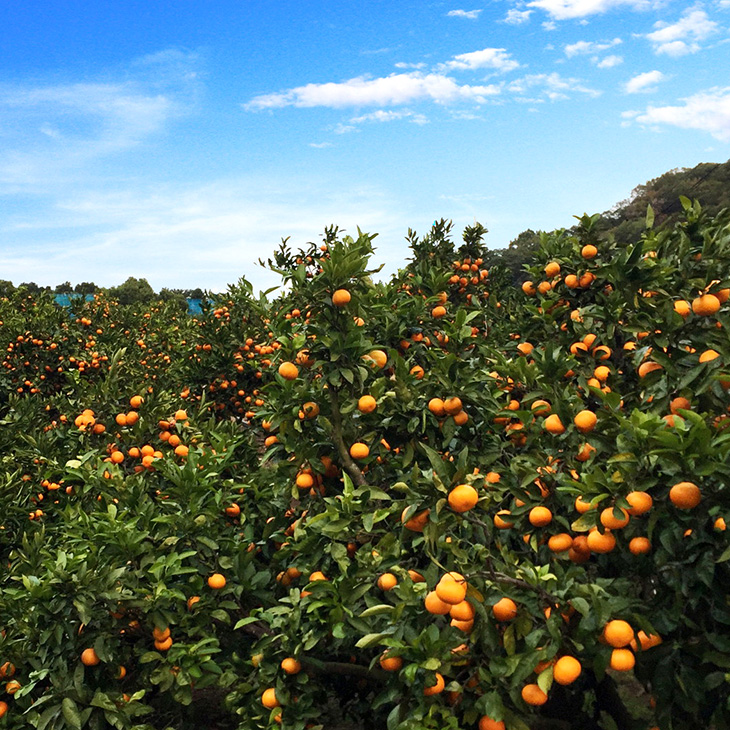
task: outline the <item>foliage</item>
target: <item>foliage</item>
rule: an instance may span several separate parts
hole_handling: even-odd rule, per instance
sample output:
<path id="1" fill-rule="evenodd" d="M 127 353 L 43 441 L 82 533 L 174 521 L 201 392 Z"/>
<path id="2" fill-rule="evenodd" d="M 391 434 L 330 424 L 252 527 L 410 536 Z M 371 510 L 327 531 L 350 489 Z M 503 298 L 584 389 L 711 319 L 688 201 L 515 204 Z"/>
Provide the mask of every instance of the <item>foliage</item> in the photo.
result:
<path id="1" fill-rule="evenodd" d="M 532 256 L 518 286 L 504 263 L 489 261 L 480 225 L 469 227 L 457 247 L 448 222 L 439 220 L 423 238 L 409 231 L 412 259 L 388 283 L 375 281 L 374 235 L 342 236 L 335 226 L 299 252 L 285 240 L 266 264 L 281 275 L 282 289 L 257 295 L 245 279 L 203 302 L 199 318 L 182 314 L 174 297 L 146 304 L 100 293 L 64 312 L 49 295 L 20 288 L 0 300 L 0 472 L 1 486 L 0 666 L 9 728 L 244 728 L 417 730 L 476 727 L 485 715 L 513 730 L 540 728 L 728 727 L 730 712 L 728 489 L 730 481 L 730 344 L 730 215 L 709 215 L 685 197 L 681 221 L 657 231 L 650 210 L 642 233 L 627 246 L 602 238 L 600 216 L 581 216 L 575 229 L 528 237 Z M 697 484 L 699 504 L 677 506 L 675 484 Z M 435 613 L 433 590 L 454 600 L 451 616 Z M 717 298 L 718 312 L 703 313 L 693 302 L 707 292 Z M 577 658 L 581 674 L 568 683 L 560 658 Z M 127 287 L 147 297 L 143 279 Z"/>

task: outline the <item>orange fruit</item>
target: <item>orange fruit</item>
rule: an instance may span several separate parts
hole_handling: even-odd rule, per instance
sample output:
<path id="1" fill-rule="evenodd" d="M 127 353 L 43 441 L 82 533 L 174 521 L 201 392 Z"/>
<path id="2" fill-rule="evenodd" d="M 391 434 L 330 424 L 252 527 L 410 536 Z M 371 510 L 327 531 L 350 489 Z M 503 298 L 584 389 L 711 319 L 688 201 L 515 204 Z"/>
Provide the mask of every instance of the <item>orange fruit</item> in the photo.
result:
<path id="1" fill-rule="evenodd" d="M 425 596 L 424 605 L 427 611 L 428 612 L 434 615 L 445 615 L 450 612 L 452 604 L 446 602 L 440 599 L 435 591 L 431 591 Z"/>
<path id="2" fill-rule="evenodd" d="M 13 695 L 21 688 L 21 684 L 16 680 L 12 680 L 7 682 L 5 686 L 5 690 L 8 694 Z"/>
<path id="3" fill-rule="evenodd" d="M 320 410 L 319 405 L 315 402 L 307 402 L 302 405 L 302 413 L 306 419 L 310 419 L 314 418 L 319 414 Z"/>
<path id="4" fill-rule="evenodd" d="M 429 400 L 428 405 L 428 410 L 438 418 L 442 418 L 446 416 L 446 412 L 444 406 L 444 401 L 441 399 L 436 397 Z"/>
<path id="5" fill-rule="evenodd" d="M 574 423 L 579 432 L 584 434 L 593 431 L 597 422 L 597 416 L 591 411 L 586 409 L 579 412 L 574 418 Z"/>
<path id="6" fill-rule="evenodd" d="M 349 291 L 345 289 L 338 289 L 333 293 L 332 298 L 332 303 L 337 307 L 343 307 L 347 305 L 351 300 L 351 295 Z"/>
<path id="7" fill-rule="evenodd" d="M 512 514 L 509 510 L 505 509 L 498 511 L 494 518 L 494 524 L 497 529 L 508 529 L 513 527 L 514 523 L 507 520 L 506 516 Z"/>
<path id="8" fill-rule="evenodd" d="M 601 554 L 613 551 L 616 545 L 616 540 L 614 535 L 607 529 L 602 535 L 597 529 L 593 528 L 589 533 L 587 537 L 587 547 L 593 552 Z"/>
<path id="9" fill-rule="evenodd" d="M 166 651 L 173 645 L 173 640 L 171 636 L 169 636 L 163 640 L 156 640 L 154 643 L 155 648 L 159 651 Z"/>
<path id="10" fill-rule="evenodd" d="M 168 638 L 171 634 L 169 626 L 164 629 L 159 629 L 156 625 L 152 632 L 154 639 L 158 641 L 163 641 Z"/>
<path id="11" fill-rule="evenodd" d="M 382 369 L 386 365 L 387 361 L 387 354 L 382 350 L 377 349 L 371 351 L 367 354 L 363 356 L 363 360 L 364 358 L 368 364 L 374 365 Z"/>
<path id="12" fill-rule="evenodd" d="M 473 606 L 469 601 L 465 600 L 459 603 L 451 605 L 450 612 L 451 617 L 459 621 L 471 621 L 474 619 L 475 613 Z"/>
<path id="13" fill-rule="evenodd" d="M 452 397 L 448 397 L 444 402 L 444 410 L 446 414 L 453 416 L 462 411 L 463 405 L 461 399 L 458 397 L 454 396 Z"/>
<path id="14" fill-rule="evenodd" d="M 4 701 L 0 701 L 0 718 L 2 718 L 7 712 L 8 708 L 8 704 Z"/>
<path id="15" fill-rule="evenodd" d="M 471 486 L 464 483 L 453 488 L 448 495 L 448 502 L 450 507 L 457 513 L 463 513 L 470 510 L 476 505 L 479 498 L 478 491 Z"/>
<path id="16" fill-rule="evenodd" d="M 522 698 L 528 705 L 535 706 L 544 705 L 548 699 L 547 695 L 543 692 L 537 684 L 527 684 L 522 688 L 521 693 Z"/>
<path id="17" fill-rule="evenodd" d="M 670 489 L 669 496 L 671 502 L 677 507 L 681 509 L 691 509 L 697 506 L 701 500 L 702 496 L 699 487 L 691 482 L 679 482 Z"/>
<path id="18" fill-rule="evenodd" d="M 607 507 L 601 513 L 600 520 L 604 527 L 611 529 L 620 529 L 626 526 L 630 519 L 628 512 L 624 509 L 612 507 Z M 617 518 L 614 513 L 617 508 L 621 512 L 621 517 Z"/>
<path id="19" fill-rule="evenodd" d="M 174 417 L 175 421 L 186 421 L 188 418 L 186 411 L 182 409 L 180 409 L 175 412 Z"/>
<path id="20" fill-rule="evenodd" d="M 215 590 L 222 589 L 226 584 L 226 579 L 221 573 L 215 573 L 207 579 L 207 583 L 210 588 Z"/>
<path id="21" fill-rule="evenodd" d="M 628 494 L 625 499 L 630 503 L 630 508 L 627 510 L 630 515 L 635 516 L 644 514 L 652 508 L 653 504 L 653 499 L 648 493 L 644 492 L 635 491 Z"/>
<path id="22" fill-rule="evenodd" d="M 607 644 L 615 648 L 620 648 L 628 645 L 634 637 L 634 632 L 629 623 L 623 620 L 611 620 L 605 626 L 603 630 L 603 636 Z"/>
<path id="23" fill-rule="evenodd" d="M 646 554 L 650 552 L 651 548 L 650 540 L 646 537 L 637 536 L 631 539 L 629 543 L 629 549 L 632 554 L 637 555 Z"/>
<path id="24" fill-rule="evenodd" d="M 385 651 L 381 656 L 379 660 L 380 667 L 385 671 L 399 671 L 403 665 L 403 659 L 399 656 L 389 656 L 389 652 Z"/>
<path id="25" fill-rule="evenodd" d="M 702 352 L 699 357 L 699 362 L 702 363 L 709 362 L 721 356 L 715 349 L 709 349 Z"/>
<path id="26" fill-rule="evenodd" d="M 511 599 L 507 597 L 503 597 L 492 606 L 492 610 L 493 614 L 498 621 L 508 621 L 513 619 L 516 617 L 518 610 L 517 604 Z"/>
<path id="27" fill-rule="evenodd" d="M 673 415 L 678 415 L 680 410 L 691 410 L 691 405 L 690 401 L 686 398 L 682 397 L 675 397 L 670 403 L 670 410 Z"/>
<path id="28" fill-rule="evenodd" d="M 544 272 L 547 278 L 552 278 L 556 276 L 560 273 L 561 268 L 559 263 L 554 261 L 550 261 L 544 268 Z"/>
<path id="29" fill-rule="evenodd" d="M 590 510 L 596 507 L 589 501 L 584 500 L 580 494 L 576 499 L 574 503 L 576 509 L 580 514 L 584 514 Z"/>
<path id="30" fill-rule="evenodd" d="M 610 664 L 611 668 L 617 671 L 630 671 L 635 665 L 635 657 L 633 653 L 630 649 L 621 648 L 617 648 L 612 651 L 611 655 Z"/>
<path id="31" fill-rule="evenodd" d="M 134 409 L 138 409 L 142 405 L 144 398 L 140 395 L 136 395 L 131 397 L 129 402 L 131 407 Z"/>
<path id="32" fill-rule="evenodd" d="M 536 506 L 531 509 L 528 516 L 529 522 L 536 527 L 542 527 L 548 525 L 552 521 L 553 517 L 551 510 L 543 506 Z"/>
<path id="33" fill-rule="evenodd" d="M 674 311 L 684 318 L 688 316 L 691 310 L 690 304 L 685 300 L 676 300 L 673 305 Z"/>
<path id="34" fill-rule="evenodd" d="M 480 718 L 478 726 L 478 730 L 505 730 L 505 725 L 504 721 L 497 721 L 486 715 L 485 715 Z"/>
<path id="35" fill-rule="evenodd" d="M 94 649 L 95 648 L 86 648 L 81 654 L 81 662 L 86 666 L 95 666 L 100 663 L 100 659 Z"/>
<path id="36" fill-rule="evenodd" d="M 445 574 L 440 580 L 436 587 L 435 592 L 439 599 L 451 605 L 461 603 L 465 598 L 467 590 L 467 584 L 463 577 L 457 573 L 452 572 Z"/>
<path id="37" fill-rule="evenodd" d="M 533 282 L 529 280 L 523 282 L 521 287 L 523 292 L 528 295 L 534 295 L 537 291 L 535 287 Z"/>
<path id="38" fill-rule="evenodd" d="M 349 452 L 351 457 L 356 460 L 361 460 L 367 458 L 369 455 L 369 447 L 365 444 L 361 442 L 355 442 L 350 448 Z"/>
<path id="39" fill-rule="evenodd" d="M 559 553 L 570 549 L 573 545 L 573 537 L 566 533 L 559 533 L 559 534 L 551 536 L 548 541 L 548 548 L 553 552 Z"/>
<path id="40" fill-rule="evenodd" d="M 429 518 L 430 510 L 427 509 L 415 514 L 405 522 L 404 517 L 408 509 L 408 506 L 402 511 L 401 520 L 405 528 L 415 532 L 422 532 Z"/>
<path id="41" fill-rule="evenodd" d="M 643 378 L 650 373 L 656 371 L 664 369 L 660 364 L 652 361 L 648 361 L 641 364 L 638 369 L 638 373 L 639 377 Z"/>
<path id="42" fill-rule="evenodd" d="M 554 435 L 558 435 L 564 433 L 566 429 L 560 418 L 557 414 L 551 414 L 544 419 L 543 426 L 545 430 Z"/>
<path id="43" fill-rule="evenodd" d="M 284 361 L 279 365 L 278 372 L 281 377 L 287 380 L 293 380 L 297 378 L 299 374 L 299 370 L 297 366 L 292 362 L 288 361 Z"/>
<path id="44" fill-rule="evenodd" d="M 424 696 L 430 696 L 441 693 L 445 686 L 445 681 L 443 677 L 439 672 L 435 672 L 435 679 L 434 684 L 425 687 L 423 692 Z"/>
<path id="45" fill-rule="evenodd" d="M 431 312 L 432 317 L 439 319 L 445 316 L 447 312 L 446 308 L 442 305 L 438 305 L 433 308 Z"/>
<path id="46" fill-rule="evenodd" d="M 531 409 L 534 415 L 539 416 L 547 416 L 551 410 L 551 406 L 549 402 L 544 400 L 535 400 L 531 405 Z"/>
<path id="47" fill-rule="evenodd" d="M 553 675 L 554 681 L 561 685 L 568 685 L 574 682 L 581 673 L 582 669 L 581 663 L 575 658 L 571 656 L 562 656 L 555 664 L 553 668 Z"/>
<path id="48" fill-rule="evenodd" d="M 662 638 L 657 634 L 647 634 L 642 630 L 640 630 L 635 639 L 630 642 L 630 646 L 635 652 L 640 644 L 642 651 L 645 651 L 662 643 Z"/>
<path id="49" fill-rule="evenodd" d="M 385 573 L 378 577 L 377 585 L 381 590 L 388 591 L 395 587 L 398 583 L 396 576 L 391 573 Z"/>
<path id="50" fill-rule="evenodd" d="M 292 657 L 287 657 L 281 661 L 280 665 L 286 674 L 294 675 L 300 672 L 302 667 L 301 663 L 296 659 Z"/>
<path id="51" fill-rule="evenodd" d="M 261 699 L 262 704 L 268 709 L 272 709 L 281 706 L 276 696 L 275 688 L 271 688 L 267 688 L 262 694 Z"/>
<path id="52" fill-rule="evenodd" d="M 704 294 L 692 300 L 692 311 L 699 316 L 709 316 L 714 314 L 721 308 L 721 303 L 717 296 L 710 294 Z"/>
<path id="53" fill-rule="evenodd" d="M 376 410 L 377 406 L 377 401 L 373 396 L 369 395 L 364 395 L 359 398 L 357 407 L 359 411 L 365 414 L 371 413 Z"/>
<path id="54" fill-rule="evenodd" d="M 586 244 L 588 245 L 583 246 L 581 250 L 581 255 L 584 259 L 589 260 L 595 258 L 598 252 L 597 247 L 591 244 Z"/>

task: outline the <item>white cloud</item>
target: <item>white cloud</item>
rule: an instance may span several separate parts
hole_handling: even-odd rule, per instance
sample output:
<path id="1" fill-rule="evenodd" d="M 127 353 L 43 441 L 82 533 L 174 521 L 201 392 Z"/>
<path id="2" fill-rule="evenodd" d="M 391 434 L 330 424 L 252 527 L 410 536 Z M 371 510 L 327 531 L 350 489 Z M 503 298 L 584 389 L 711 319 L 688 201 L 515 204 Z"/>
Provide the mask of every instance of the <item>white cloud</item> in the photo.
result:
<path id="1" fill-rule="evenodd" d="M 730 87 L 716 87 L 682 99 L 683 105 L 657 107 L 649 106 L 644 113 L 636 116 L 636 121 L 643 124 L 675 126 L 684 129 L 694 129 L 707 132 L 717 139 L 723 142 L 730 142 Z"/>
<path id="2" fill-rule="evenodd" d="M 413 69 L 417 70 L 425 68 L 426 64 L 422 62 L 420 63 L 413 63 L 399 62 L 395 63 L 395 67 L 401 69 Z"/>
<path id="3" fill-rule="evenodd" d="M 594 54 L 611 48 L 622 43 L 621 38 L 614 38 L 613 40 L 606 42 L 599 43 L 597 42 L 579 41 L 573 44 L 569 44 L 564 46 L 565 55 L 569 58 L 577 55 Z"/>
<path id="4" fill-rule="evenodd" d="M 646 36 L 653 46 L 655 53 L 676 57 L 696 52 L 701 49 L 700 42 L 717 32 L 720 26 L 714 21 L 710 20 L 706 12 L 700 9 L 688 8 L 676 23 L 668 24 L 660 21 L 653 26 L 657 29 Z"/>
<path id="5" fill-rule="evenodd" d="M 507 11 L 507 14 L 502 22 L 513 25 L 519 25 L 528 21 L 533 11 L 531 10 L 520 10 L 513 8 Z"/>
<path id="6" fill-rule="evenodd" d="M 309 146 L 316 149 L 322 149 L 327 148 L 333 146 L 331 142 L 313 143 L 314 142 L 310 143 L 309 142 Z"/>
<path id="7" fill-rule="evenodd" d="M 528 93 L 528 91 L 535 90 L 551 101 L 563 100 L 569 98 L 569 94 L 575 92 L 583 93 L 593 97 L 599 96 L 601 92 L 584 86 L 578 79 L 561 77 L 557 72 L 549 74 L 537 74 L 529 75 L 510 83 L 506 88 L 511 92 L 522 96 Z M 529 97 L 522 100 L 533 102 L 539 99 Z"/>
<path id="8" fill-rule="evenodd" d="M 477 19 L 479 15 L 482 11 L 482 9 L 467 11 L 460 9 L 449 11 L 446 15 L 449 17 L 458 17 L 470 19 Z"/>
<path id="9" fill-rule="evenodd" d="M 313 83 L 283 92 L 261 95 L 254 98 L 243 107 L 248 110 L 259 110 L 280 108 L 289 106 L 302 107 L 319 107 L 340 108 L 358 106 L 392 106 L 423 100 L 444 104 L 467 100 L 483 102 L 489 97 L 501 93 L 497 85 L 460 85 L 447 76 L 439 73 L 424 74 L 413 72 L 374 78 L 357 77 L 343 82 Z"/>
<path id="10" fill-rule="evenodd" d="M 428 123 L 428 119 L 422 114 L 416 114 L 409 110 L 401 110 L 397 111 L 391 110 L 377 110 L 366 114 L 351 118 L 349 121 L 351 125 L 360 124 L 370 122 L 382 123 L 404 119 L 408 119 L 413 123 L 421 125 Z"/>
<path id="11" fill-rule="evenodd" d="M 546 31 L 554 31 L 557 27 L 556 23 L 552 21 L 544 21 L 542 24 L 543 29 Z"/>
<path id="12" fill-rule="evenodd" d="M 0 116 L 3 120 L 3 133 L 0 142 L 0 192 L 31 187 L 51 179 L 69 180 L 81 176 L 89 165 L 139 146 L 163 131 L 171 121 L 185 114 L 195 107 L 199 88 L 198 57 L 171 50 L 150 55 L 132 62 L 123 72 L 124 80 L 91 80 L 81 83 L 33 84 L 0 84 Z"/>
<path id="13" fill-rule="evenodd" d="M 486 48 L 482 50 L 461 54 L 454 56 L 452 60 L 444 64 L 444 68 L 451 69 L 462 70 L 493 69 L 502 73 L 511 71 L 521 66 L 518 62 L 511 58 L 509 53 L 503 48 Z"/>
<path id="14" fill-rule="evenodd" d="M 590 60 L 595 63 L 598 68 L 605 69 L 612 68 L 619 65 L 623 62 L 623 57 L 616 55 L 609 55 L 600 60 L 597 56 Z"/>
<path id="15" fill-rule="evenodd" d="M 356 235 L 356 227 L 379 234 L 374 243 L 378 260 L 393 272 L 406 256 L 403 234 L 421 215 L 378 187 L 354 183 L 343 178 L 335 182 L 307 175 L 300 179 L 223 179 L 206 185 L 188 186 L 173 183 L 101 192 L 90 186 L 54 191 L 52 206 L 40 202 L 27 212 L 20 211 L 0 221 L 0 267 L 5 278 L 16 282 L 32 280 L 40 284 L 53 286 L 63 281 L 92 281 L 102 286 L 117 285 L 130 276 L 145 276 L 153 287 L 199 287 L 221 291 L 243 273 L 259 289 L 281 283 L 278 277 L 254 264 L 260 256 L 266 258 L 276 248 L 282 236 L 292 236 L 292 245 L 298 246 L 318 238 L 326 225 L 336 223 Z"/>
<path id="16" fill-rule="evenodd" d="M 633 9 L 641 10 L 650 6 L 650 0 L 535 0 L 527 5 L 543 10 L 556 20 L 563 20 L 583 18 L 591 15 L 604 13 L 616 8 L 628 6 Z"/>
<path id="17" fill-rule="evenodd" d="M 625 92 L 630 94 L 637 93 L 648 93 L 656 90 L 656 84 L 666 79 L 663 73 L 657 70 L 652 71 L 639 74 L 633 77 L 626 83 L 624 88 Z"/>

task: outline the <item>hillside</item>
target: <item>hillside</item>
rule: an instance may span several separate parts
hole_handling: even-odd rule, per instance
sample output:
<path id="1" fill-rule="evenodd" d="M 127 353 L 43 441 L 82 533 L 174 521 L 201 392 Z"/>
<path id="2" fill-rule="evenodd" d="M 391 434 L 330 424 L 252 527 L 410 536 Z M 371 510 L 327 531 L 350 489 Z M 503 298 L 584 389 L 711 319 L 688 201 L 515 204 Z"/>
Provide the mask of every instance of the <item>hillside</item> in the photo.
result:
<path id="1" fill-rule="evenodd" d="M 723 208 L 730 207 L 730 160 L 723 163 L 701 163 L 692 168 L 680 168 L 669 171 L 660 176 L 634 188 L 629 197 L 603 212 L 597 227 L 599 235 L 605 239 L 612 237 L 620 244 L 624 245 L 637 239 L 644 229 L 647 206 L 651 204 L 655 215 L 654 228 L 670 226 L 677 222 L 681 216 L 680 196 L 697 199 L 708 214 L 714 215 Z M 490 250 L 488 261 L 490 267 L 502 262 L 511 270 L 515 279 L 519 279 L 524 267 L 538 247 L 540 233 L 528 228 L 519 234 L 506 248 Z"/>

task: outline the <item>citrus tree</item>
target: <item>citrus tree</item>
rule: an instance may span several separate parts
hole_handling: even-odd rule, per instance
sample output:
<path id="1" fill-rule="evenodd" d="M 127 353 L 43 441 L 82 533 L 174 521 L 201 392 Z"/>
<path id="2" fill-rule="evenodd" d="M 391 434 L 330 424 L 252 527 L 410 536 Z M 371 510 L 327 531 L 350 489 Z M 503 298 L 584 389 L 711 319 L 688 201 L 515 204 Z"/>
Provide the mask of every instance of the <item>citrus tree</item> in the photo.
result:
<path id="1" fill-rule="evenodd" d="M 410 230 L 411 260 L 388 282 L 377 279 L 372 235 L 327 229 L 321 242 L 294 251 L 286 239 L 266 264 L 281 276 L 282 288 L 256 297 L 245 279 L 206 301 L 202 316 L 184 316 L 174 304 L 124 305 L 103 296 L 60 310 L 47 295 L 18 290 L 0 301 L 0 332 L 5 356 L 0 371 L 0 450 L 2 487 L 0 632 L 1 722 L 12 728 L 362 728 L 680 728 L 692 722 L 723 729 L 729 715 L 727 486 L 730 473 L 728 300 L 730 293 L 730 222 L 726 212 L 712 218 L 684 198 L 685 218 L 672 229 L 654 230 L 650 210 L 642 237 L 627 247 L 601 237 L 598 216 L 582 216 L 576 229 L 545 234 L 520 286 L 505 269 L 486 270 L 483 226 L 468 227 L 457 246 L 444 220 L 422 237 Z"/>

